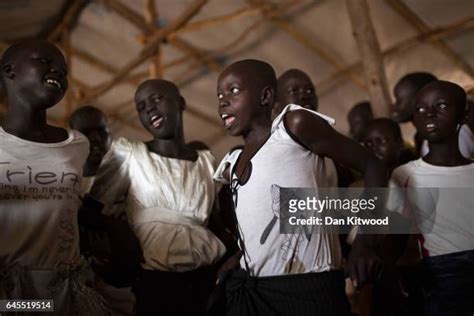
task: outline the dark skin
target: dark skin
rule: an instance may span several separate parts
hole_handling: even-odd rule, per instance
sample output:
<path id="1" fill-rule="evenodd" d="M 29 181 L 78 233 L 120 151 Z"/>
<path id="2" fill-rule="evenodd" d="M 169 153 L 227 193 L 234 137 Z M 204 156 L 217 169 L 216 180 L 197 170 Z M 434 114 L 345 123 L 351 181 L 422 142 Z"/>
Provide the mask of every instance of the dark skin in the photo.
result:
<path id="1" fill-rule="evenodd" d="M 84 176 L 93 176 L 95 175 L 104 156 L 110 148 L 111 140 L 106 117 L 100 110 L 82 110 L 80 109 L 72 114 L 70 122 L 70 127 L 77 130 L 83 134 L 88 138 L 90 146 L 90 150 L 83 173 Z"/>
<path id="2" fill-rule="evenodd" d="M 415 102 L 414 124 L 422 137 L 428 141 L 430 150 L 428 154 L 422 158 L 428 163 L 439 166 L 457 166 L 466 165 L 472 163 L 469 159 L 463 157 L 459 150 L 458 138 L 459 128 L 464 122 L 466 117 L 465 104 L 463 97 L 464 91 L 458 85 L 443 81 L 435 81 L 424 87 L 417 95 Z"/>
<path id="3" fill-rule="evenodd" d="M 290 69 L 281 75 L 278 79 L 278 106 L 274 106 L 272 113 L 273 118 L 277 116 L 281 112 L 282 108 L 288 104 L 296 104 L 312 110 L 317 111 L 318 107 L 318 99 L 314 85 L 308 75 L 302 71 L 297 69 Z"/>
<path id="4" fill-rule="evenodd" d="M 380 125 L 370 125 L 367 129 L 364 139 L 364 146 L 374 153 L 374 155 L 384 163 L 388 169 L 390 173 L 397 167 L 400 153 L 403 148 L 403 141 L 393 133 L 393 132 L 388 126 Z"/>
<path id="5" fill-rule="evenodd" d="M 164 80 L 148 80 L 141 84 L 136 92 L 135 97 L 136 108 L 141 122 L 144 128 L 153 136 L 152 140 L 146 142 L 146 146 L 150 151 L 166 157 L 192 161 L 196 161 L 198 157 L 197 152 L 185 144 L 182 119 L 182 112 L 185 108 L 185 101 L 174 84 Z"/>
<path id="6" fill-rule="evenodd" d="M 145 143 L 149 151 L 170 158 L 192 161 L 196 161 L 198 157 L 197 152 L 186 145 L 184 139 L 183 133 L 182 112 L 185 108 L 185 101 L 174 84 L 167 81 L 158 79 L 144 81 L 138 88 L 135 95 L 136 108 L 141 122 L 143 126 L 153 137 L 153 139 Z M 126 259 L 137 257 L 142 261 L 144 261 L 141 253 L 137 255 L 135 250 L 140 249 L 139 243 L 126 222 L 107 217 L 105 224 L 109 232 L 109 237 L 111 240 L 112 249 L 112 253 L 117 255 L 116 261 L 120 269 L 116 271 L 112 270 L 107 267 L 104 270 L 104 277 L 113 284 L 120 284 L 123 271 L 134 271 L 135 267 L 135 261 Z M 121 245 L 129 245 L 128 249 L 123 250 Z"/>
<path id="7" fill-rule="evenodd" d="M 416 88 L 412 86 L 409 82 L 400 82 L 395 86 L 394 90 L 395 102 L 394 106 L 393 119 L 399 123 L 403 123 L 412 121 L 414 109 L 412 104 L 413 98 L 416 93 Z"/>
<path id="8" fill-rule="evenodd" d="M 198 153 L 191 147 L 185 143 L 182 119 L 182 113 L 185 108 L 185 100 L 180 94 L 178 88 L 171 82 L 164 80 L 148 80 L 141 84 L 137 90 L 135 96 L 135 101 L 138 114 L 143 127 L 148 130 L 153 137 L 153 139 L 145 143 L 149 151 L 166 157 L 196 162 L 198 158 Z M 223 226 L 217 212 L 213 211 L 210 217 L 210 227 L 212 227 L 214 232 L 226 245 L 233 242 L 232 238 Z"/>
<path id="9" fill-rule="evenodd" d="M 111 256 L 107 264 L 99 263 L 94 263 L 93 268 L 100 276 L 109 283 L 119 287 L 128 285 L 136 272 L 138 260 L 143 261 L 142 255 L 138 241 L 134 235 L 126 221 L 103 215 L 100 208 L 95 200 L 93 203 L 87 195 L 83 200 L 83 204 L 79 212 L 79 223 L 84 230 L 100 234 L 106 231 L 109 238 L 111 250 Z M 105 115 L 99 110 L 90 106 L 88 107 L 80 108 L 71 115 L 70 124 L 71 128 L 78 130 L 88 138 L 90 145 L 90 152 L 83 170 L 83 176 L 95 176 L 104 156 L 109 149 L 111 144 L 111 140 Z M 90 251 L 87 239 L 83 250 Z M 137 261 L 131 260 L 131 258 L 138 258 Z"/>
<path id="10" fill-rule="evenodd" d="M 443 81 L 434 81 L 420 90 L 415 99 L 414 123 L 421 135 L 428 140 L 430 150 L 428 154 L 421 159 L 432 165 L 453 167 L 471 164 L 472 161 L 462 156 L 459 150 L 458 141 L 459 126 L 465 121 L 465 97 L 462 88 L 452 83 Z M 403 252 L 407 239 L 407 235 L 387 235 L 385 243 L 387 244 L 382 249 L 391 250 L 387 253 L 383 254 L 387 261 L 394 263 Z"/>
<path id="11" fill-rule="evenodd" d="M 53 45 L 45 41 L 33 40 L 24 43 L 14 58 L 2 66 L 1 73 L 6 93 L 8 108 L 3 124 L 4 131 L 23 139 L 30 141 L 44 143 L 55 143 L 63 141 L 68 138 L 67 130 L 46 124 L 46 111 L 61 100 L 68 88 L 67 77 L 67 65 L 61 52 Z"/>
<path id="12" fill-rule="evenodd" d="M 349 132 L 352 138 L 358 142 L 361 142 L 362 140 L 368 124 L 374 117 L 366 111 L 356 104 L 354 108 L 350 111 L 348 115 L 348 119 L 350 130 Z"/>
<path id="13" fill-rule="evenodd" d="M 250 159 L 269 136 L 271 125 L 270 109 L 274 99 L 274 92 L 270 86 L 264 86 L 260 81 L 257 88 L 250 87 L 246 82 L 251 82 L 253 73 L 248 68 L 236 74 L 232 72 L 228 73 L 224 72 L 219 78 L 218 87 L 219 111 L 220 116 L 226 115 L 230 115 L 231 118 L 224 119 L 224 126 L 232 136 L 242 136 L 245 142 L 245 146 L 242 154 L 239 160 L 246 163 L 238 163 L 236 171 L 239 179 L 243 179 L 243 175 L 245 167 Z M 257 102 L 262 106 L 253 106 Z"/>
<path id="14" fill-rule="evenodd" d="M 408 82 L 399 82 L 394 89 L 395 103 L 393 106 L 394 110 L 392 114 L 392 118 L 396 121 L 400 123 L 413 122 L 413 114 L 414 112 L 413 99 L 416 93 L 416 88 Z M 416 152 L 419 154 L 424 140 L 422 136 L 417 132 L 414 137 L 414 141 Z"/>
<path id="15" fill-rule="evenodd" d="M 232 136 L 241 136 L 245 143 L 244 150 L 236 166 L 236 175 L 241 181 L 245 181 L 250 176 L 248 167 L 251 158 L 269 136 L 271 127 L 270 111 L 274 98 L 274 90 L 268 83 L 257 80 L 258 76 L 253 73 L 255 70 L 250 63 L 241 62 L 229 66 L 219 77 L 218 83 L 219 115 L 230 114 L 235 118 L 230 121 L 224 116 L 224 124 Z M 338 133 L 324 120 L 306 111 L 298 110 L 287 113 L 285 119 L 287 128 L 308 148 L 314 153 L 322 156 L 326 156 L 342 164 L 355 169 L 363 173 L 367 186 L 378 187 L 386 186 L 387 180 L 387 172 L 382 163 L 366 150 L 352 140 Z M 355 252 L 363 256 L 353 256 L 350 260 L 350 272 L 354 279 L 360 284 L 367 282 L 378 261 L 370 247 L 366 247 L 367 243 L 361 241 L 367 237 L 357 237 L 355 244 Z"/>
<path id="16" fill-rule="evenodd" d="M 429 74 L 417 74 L 414 73 L 399 80 L 394 89 L 395 103 L 393 106 L 392 118 L 396 121 L 400 123 L 412 122 L 414 125 L 413 116 L 415 110 L 414 101 L 415 96 L 422 86 L 436 79 L 435 77 Z M 420 133 L 417 132 L 414 137 L 414 142 L 416 151 L 419 155 L 424 140 Z M 424 77 L 420 79 L 420 75 Z"/>

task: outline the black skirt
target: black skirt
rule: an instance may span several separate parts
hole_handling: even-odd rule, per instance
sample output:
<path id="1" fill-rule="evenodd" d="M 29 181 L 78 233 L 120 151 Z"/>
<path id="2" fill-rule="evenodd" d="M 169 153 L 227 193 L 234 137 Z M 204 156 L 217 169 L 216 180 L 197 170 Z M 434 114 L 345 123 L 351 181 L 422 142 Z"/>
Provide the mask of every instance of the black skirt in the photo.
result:
<path id="1" fill-rule="evenodd" d="M 162 271 L 141 269 L 135 289 L 136 299 L 136 315 L 204 315 L 207 301 L 212 290 L 215 280 L 215 269 L 212 267 L 204 267 L 188 272 L 166 272 Z"/>
<path id="2" fill-rule="evenodd" d="M 252 277 L 243 270 L 238 270 L 229 277 L 226 283 L 226 303 L 227 315 L 253 315 L 269 316 L 274 315 L 303 315 L 322 316 L 341 316 L 350 315 L 350 306 L 345 293 L 345 285 L 343 271 L 337 271 L 288 275 L 268 277 Z"/>

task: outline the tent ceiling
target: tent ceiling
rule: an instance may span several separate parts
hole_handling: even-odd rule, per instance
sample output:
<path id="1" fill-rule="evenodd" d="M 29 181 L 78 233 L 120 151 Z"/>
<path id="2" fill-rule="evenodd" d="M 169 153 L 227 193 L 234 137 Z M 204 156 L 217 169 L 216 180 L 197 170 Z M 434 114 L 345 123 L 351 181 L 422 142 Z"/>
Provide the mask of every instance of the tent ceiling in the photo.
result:
<path id="1" fill-rule="evenodd" d="M 85 103 L 95 104 L 111 115 L 114 133 L 138 139 L 148 137 L 141 129 L 134 111 L 133 96 L 137 84 L 148 76 L 150 59 L 133 68 L 121 82 L 95 98 L 88 98 L 98 88 L 102 88 L 142 52 L 147 38 L 157 32 L 154 28 L 166 28 L 198 1 L 205 3 L 186 25 L 161 46 L 160 61 L 163 77 L 178 83 L 188 104 L 188 110 L 185 115 L 185 131 L 188 140 L 199 139 L 209 143 L 219 156 L 239 141 L 226 136 L 216 112 L 215 86 L 218 74 L 230 62 L 245 58 L 263 59 L 271 63 L 279 75 L 288 68 L 299 68 L 307 72 L 316 84 L 320 100 L 320 111 L 337 118 L 337 127 L 342 133 L 347 130 L 345 115 L 352 105 L 368 97 L 359 63 L 360 59 L 344 0 L 289 0 L 285 1 L 217 0 L 202 1 L 196 0 L 118 0 L 76 1 L 54 0 L 43 1 L 23 0 L 0 1 L 0 34 L 0 51 L 11 41 L 31 36 L 47 36 L 62 26 L 71 27 L 69 39 L 65 34 L 59 43 L 70 56 L 71 96 L 50 112 L 51 120 L 61 123 L 74 108 Z M 390 91 L 401 76 L 411 71 L 430 71 L 442 79 L 455 81 L 463 86 L 473 85 L 474 51 L 474 2 L 470 0 L 368 0 L 375 29 L 384 56 L 385 68 Z M 153 22 L 146 24 L 145 9 L 151 2 L 155 5 L 157 16 Z M 201 21 L 213 21 L 215 26 L 198 28 Z M 226 16 L 225 22 L 217 23 L 214 18 Z M 410 126 L 405 126 L 405 135 L 412 133 Z M 271 9 L 272 15 L 261 13 Z"/>

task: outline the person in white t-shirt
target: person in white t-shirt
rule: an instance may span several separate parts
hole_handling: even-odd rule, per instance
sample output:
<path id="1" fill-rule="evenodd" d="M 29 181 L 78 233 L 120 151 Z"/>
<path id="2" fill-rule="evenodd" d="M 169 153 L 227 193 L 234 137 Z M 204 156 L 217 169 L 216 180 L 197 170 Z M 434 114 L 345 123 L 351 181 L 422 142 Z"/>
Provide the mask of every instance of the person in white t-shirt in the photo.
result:
<path id="1" fill-rule="evenodd" d="M 425 314 L 433 316 L 442 315 L 472 315 L 474 311 L 474 242 L 473 226 L 474 222 L 474 206 L 472 195 L 474 184 L 474 162 L 462 156 L 459 149 L 458 140 L 459 128 L 465 117 L 466 103 L 466 95 L 463 89 L 454 83 L 442 81 L 433 81 L 420 90 L 415 99 L 414 108 L 414 122 L 420 134 L 429 142 L 430 152 L 424 157 L 401 166 L 394 170 L 391 180 L 396 186 L 406 188 L 406 197 L 399 211 L 406 217 L 414 220 L 417 228 L 422 237 L 421 244 L 427 277 L 424 283 L 425 303 Z"/>
<path id="2" fill-rule="evenodd" d="M 77 214 L 80 203 L 79 194 L 82 178 L 82 170 L 88 154 L 88 141 L 82 134 L 47 124 L 46 111 L 59 102 L 68 88 L 67 75 L 67 65 L 59 49 L 44 40 L 30 40 L 13 45 L 6 50 L 1 61 L 1 79 L 6 92 L 8 108 L 0 133 L 0 299 L 5 300 L 21 299 L 54 300 L 54 315 L 102 315 L 106 314 L 105 301 L 85 282 L 91 279 L 90 269 L 79 254 L 79 238 Z"/>

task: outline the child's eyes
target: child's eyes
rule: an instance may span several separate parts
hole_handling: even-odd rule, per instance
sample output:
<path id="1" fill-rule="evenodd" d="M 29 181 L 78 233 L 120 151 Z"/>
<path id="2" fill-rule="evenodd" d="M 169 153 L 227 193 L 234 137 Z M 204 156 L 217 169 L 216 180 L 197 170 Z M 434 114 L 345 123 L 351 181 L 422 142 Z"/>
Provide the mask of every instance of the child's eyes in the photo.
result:
<path id="1" fill-rule="evenodd" d="M 231 89 L 231 93 L 233 94 L 237 94 L 240 93 L 240 89 L 235 87 Z"/>
<path id="2" fill-rule="evenodd" d="M 49 63 L 49 60 L 46 58 L 38 57 L 34 58 L 42 63 L 46 63 L 45 64 Z"/>
<path id="3" fill-rule="evenodd" d="M 417 107 L 416 110 L 417 113 L 422 113 L 426 112 L 426 109 L 422 107 Z"/>
<path id="4" fill-rule="evenodd" d="M 162 97 L 155 97 L 151 99 L 153 100 L 152 101 L 155 103 L 159 103 L 162 99 Z"/>
<path id="5" fill-rule="evenodd" d="M 443 110 L 447 108 L 447 105 L 444 103 L 440 103 L 436 106 L 440 109 Z"/>
<path id="6" fill-rule="evenodd" d="M 224 95 L 222 93 L 218 93 L 217 96 L 217 98 L 220 99 L 218 100 L 223 99 Z"/>

